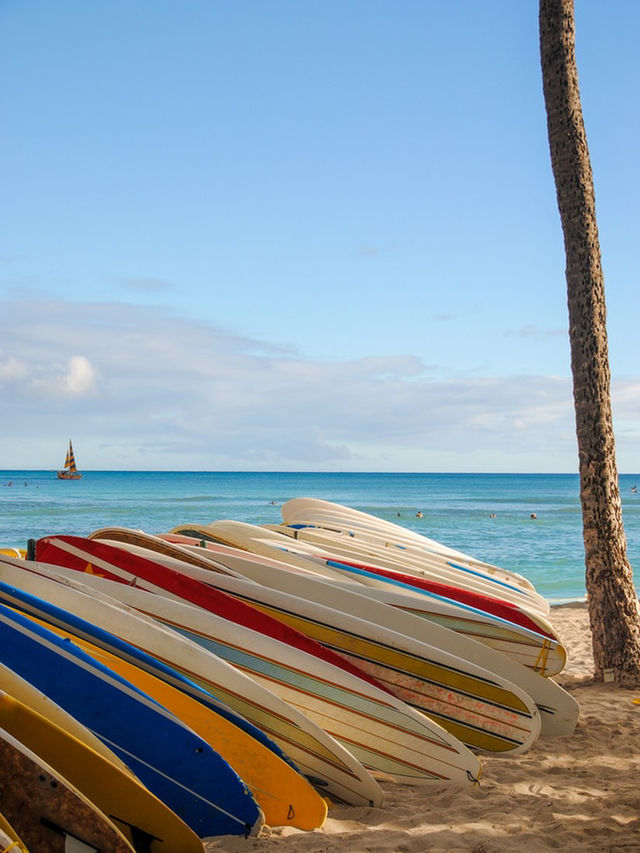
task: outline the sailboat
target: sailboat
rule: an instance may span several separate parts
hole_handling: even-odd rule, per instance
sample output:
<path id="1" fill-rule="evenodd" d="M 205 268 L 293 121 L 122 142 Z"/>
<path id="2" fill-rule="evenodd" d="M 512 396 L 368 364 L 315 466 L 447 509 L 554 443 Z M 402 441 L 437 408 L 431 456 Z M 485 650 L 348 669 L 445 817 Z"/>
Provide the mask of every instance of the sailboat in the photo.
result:
<path id="1" fill-rule="evenodd" d="M 63 468 L 57 472 L 57 477 L 60 479 L 80 479 L 82 475 L 77 469 L 71 439 L 70 440 Z"/>

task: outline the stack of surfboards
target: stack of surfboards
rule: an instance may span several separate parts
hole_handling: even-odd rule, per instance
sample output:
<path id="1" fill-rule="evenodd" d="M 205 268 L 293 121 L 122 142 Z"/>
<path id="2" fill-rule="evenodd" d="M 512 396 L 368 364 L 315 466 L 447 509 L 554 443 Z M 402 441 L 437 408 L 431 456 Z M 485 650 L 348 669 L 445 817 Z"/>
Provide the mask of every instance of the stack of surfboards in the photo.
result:
<path id="1" fill-rule="evenodd" d="M 167 558 L 173 556 L 209 572 L 208 584 L 232 593 L 273 615 L 345 655 L 355 658 L 362 668 L 372 666 L 379 679 L 401 690 L 405 672 L 415 681 L 420 673 L 429 686 L 421 688 L 422 693 L 434 695 L 437 702 L 426 713 L 438 715 L 437 699 L 440 688 L 445 689 L 448 703 L 463 702 L 455 697 L 454 685 L 468 694 L 470 704 L 484 696 L 492 703 L 496 714 L 496 697 L 460 679 L 460 672 L 473 673 L 477 667 L 484 682 L 509 683 L 531 697 L 540 714 L 542 736 L 571 734 L 577 722 L 578 706 L 574 699 L 551 679 L 487 645 L 429 619 L 418 617 L 402 606 L 394 607 L 370 597 L 367 587 L 341 586 L 337 596 L 335 583 L 324 576 L 301 570 L 293 570 L 288 564 L 216 543 L 175 533 L 152 537 L 140 532 L 111 528 L 93 534 L 114 541 L 119 540 L 131 549 L 142 544 Z M 431 670 L 420 669 L 425 665 L 407 657 L 410 648 L 413 655 L 423 655 Z M 484 726 L 491 726 L 492 715 L 485 710 Z M 453 722 L 454 711 L 448 707 L 444 716 Z M 421 700 L 411 697 L 417 706 L 428 699 L 423 695 Z M 403 604 L 402 596 L 388 599 Z M 506 749 L 519 749 L 515 743 Z M 447 663 L 453 672 L 446 673 Z"/>
<path id="2" fill-rule="evenodd" d="M 145 839 L 158 838 L 163 842 L 157 849 L 202 850 L 200 839 L 221 834 L 248 834 L 258 831 L 263 821 L 259 807 L 242 781 L 211 746 L 157 702 L 59 634 L 14 607 L 17 600 L 4 589 L 3 601 L 13 601 L 13 608 L 0 604 L 0 635 L 7 668 L 49 697 L 108 745 L 140 781 L 133 786 L 133 775 L 79 741 L 63 740 L 61 727 L 42 730 L 42 738 L 36 739 L 37 726 L 33 719 L 11 722 L 10 703 L 0 715 L 2 726 L 17 725 L 16 736 L 58 774 L 56 778 L 68 781 L 113 822 L 133 846 Z M 89 845 L 95 843 L 67 826 L 60 827 L 56 811 L 41 818 Z M 15 828 L 30 847 L 28 826 Z M 17 797 L 21 788 L 17 782 L 12 789 Z M 34 793 L 34 806 L 44 805 Z M 109 845 L 93 844 L 97 849 L 110 849 Z M 40 840 L 34 849 L 47 849 Z M 15 815 L 20 816 L 23 810 L 16 806 Z M 57 746 L 47 753 L 47 744 Z M 8 689 L 6 695 L 17 703 Z"/>
<path id="3" fill-rule="evenodd" d="M 294 575 L 285 569 L 224 548 L 186 551 L 183 547 L 134 531 L 112 529 L 95 532 L 94 536 L 119 542 L 132 553 L 154 555 L 158 562 L 226 592 L 289 625 L 351 661 L 406 702 L 437 721 L 475 751 L 525 751 L 537 738 L 540 726 L 540 712 L 527 693 L 502 675 L 495 675 L 471 658 L 461 659 L 457 651 L 476 647 L 461 638 L 456 649 L 446 647 L 449 641 L 458 642 L 454 634 L 435 626 L 432 632 L 417 619 L 415 624 L 391 608 L 372 603 L 346 590 L 341 608 L 349 607 L 350 613 L 335 608 L 335 594 L 327 583 Z M 254 566 L 259 581 L 270 575 L 272 586 L 237 576 L 242 568 L 248 576 Z M 215 570 L 221 559 L 236 568 L 234 575 Z M 136 593 L 118 593 L 132 605 Z"/>
<path id="4" fill-rule="evenodd" d="M 230 666 L 169 630 L 74 580 L 57 575 L 53 567 L 34 563 L 13 564 L 1 562 L 0 601 L 37 622 L 30 634 L 40 630 L 35 640 L 47 648 L 62 642 L 64 648 L 77 652 L 86 670 L 88 655 L 103 679 L 127 684 L 129 693 L 157 713 L 157 708 L 193 737 L 189 749 L 179 743 L 175 731 L 155 734 L 150 721 L 129 709 L 133 722 L 125 727 L 133 741 L 121 750 L 127 764 L 137 771 L 150 788 L 154 782 L 137 762 L 137 737 L 149 751 L 146 761 L 172 789 L 157 793 L 167 803 L 174 787 L 186 795 L 186 802 L 172 801 L 176 811 L 193 810 L 204 796 L 203 813 L 226 822 L 201 826 L 192 818 L 199 837 L 220 834 L 249 834 L 260 829 L 263 813 L 272 825 L 289 825 L 307 829 L 322 825 L 326 814 L 326 802 L 270 738 L 206 690 L 220 680 L 231 694 L 244 698 L 245 706 L 253 706 L 286 737 L 307 728 L 305 747 L 312 757 L 318 752 L 317 770 L 332 773 L 328 786 L 355 788 L 362 801 L 368 803 L 379 787 L 368 777 L 354 780 L 349 754 L 337 746 L 335 757 L 332 753 L 333 742 L 291 709 Z M 46 682 L 47 668 L 34 666 L 39 648 L 18 658 L 19 649 L 12 649 L 12 665 L 100 735 L 98 724 L 90 715 L 92 709 L 78 699 L 75 671 L 71 666 L 65 684 L 53 675 L 54 683 Z M 105 737 L 116 750 L 120 726 L 111 710 L 109 718 L 115 729 Z M 196 764 L 182 769 L 182 778 L 175 776 L 181 769 L 174 749 L 166 749 L 167 742 L 184 752 L 182 760 Z M 231 771 L 231 765 L 242 766 L 247 784 Z M 93 694 L 104 701 L 104 694 L 95 683 Z"/>
<path id="5" fill-rule="evenodd" d="M 104 528 L 84 537 L 52 534 L 37 541 L 30 561 L 0 553 L 0 753 L 24 789 L 23 800 L 0 796 L 0 840 L 24 850 L 55 849 L 65 837 L 82 849 L 197 851 L 208 836 L 258 833 L 263 824 L 311 829 L 322 826 L 330 802 L 380 806 L 385 781 L 412 784 L 478 783 L 482 754 L 525 752 L 540 738 L 572 733 L 578 717 L 578 705 L 551 677 L 564 667 L 566 653 L 548 618 L 549 607 L 525 578 L 445 547 L 395 525 L 336 504 L 304 498 L 283 505 L 283 525 L 256 526 L 230 521 L 181 525 L 159 536 L 126 528 Z"/>
<path id="6" fill-rule="evenodd" d="M 368 772 L 363 779 L 374 773 L 384 778 L 416 782 L 477 779 L 481 763 L 462 743 L 429 718 L 407 705 L 357 666 L 294 629 L 202 581 L 124 549 L 95 539 L 82 540 L 78 537 L 49 537 L 38 542 L 37 551 L 43 560 L 84 572 L 87 566 L 118 582 L 110 593 L 116 598 L 135 578 L 135 584 L 167 599 L 151 615 L 165 620 L 195 644 L 232 664 L 235 669 L 250 674 L 252 681 L 272 691 L 344 747 Z M 174 600 L 193 605 L 185 615 L 175 604 Z M 376 801 L 380 796 L 373 792 L 366 801 Z"/>

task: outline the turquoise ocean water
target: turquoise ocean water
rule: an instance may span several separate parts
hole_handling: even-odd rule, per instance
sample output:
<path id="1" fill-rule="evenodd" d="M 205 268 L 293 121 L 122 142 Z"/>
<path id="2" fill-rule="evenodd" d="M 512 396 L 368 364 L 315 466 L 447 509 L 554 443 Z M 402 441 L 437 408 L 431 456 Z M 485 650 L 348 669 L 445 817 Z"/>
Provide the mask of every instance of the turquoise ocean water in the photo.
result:
<path id="1" fill-rule="evenodd" d="M 158 533 L 184 522 L 206 523 L 225 518 L 253 523 L 277 523 L 281 520 L 280 505 L 292 497 L 307 496 L 337 502 L 400 524 L 484 560 L 526 575 L 550 601 L 581 599 L 585 591 L 578 475 L 474 474 L 240 473 L 214 472 L 85 472 L 80 481 L 59 481 L 53 471 L 0 471 L 0 546 L 25 547 L 28 539 L 58 532 L 84 535 L 101 526 L 120 525 Z M 620 482 L 630 561 L 635 566 L 640 558 L 640 494 L 631 490 L 637 484 L 640 489 L 640 475 L 621 475 Z"/>

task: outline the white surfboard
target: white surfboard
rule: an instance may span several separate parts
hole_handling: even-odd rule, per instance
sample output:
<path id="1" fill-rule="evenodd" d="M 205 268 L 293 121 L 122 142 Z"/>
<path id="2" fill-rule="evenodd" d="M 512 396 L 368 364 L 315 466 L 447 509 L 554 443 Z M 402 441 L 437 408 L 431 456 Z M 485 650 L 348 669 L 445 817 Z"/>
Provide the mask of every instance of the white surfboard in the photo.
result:
<path id="1" fill-rule="evenodd" d="M 397 543 L 371 541 L 364 538 L 360 533 L 345 529 L 339 531 L 329 530 L 315 526 L 279 525 L 268 524 L 261 527 L 315 547 L 316 549 L 349 559 L 359 560 L 420 578 L 438 582 L 509 602 L 534 616 L 538 614 L 545 615 L 549 613 L 550 606 L 547 600 L 538 593 L 482 573 L 464 571 L 461 562 L 455 562 L 452 558 L 427 553 L 412 546 L 399 547 Z"/>
<path id="2" fill-rule="evenodd" d="M 284 503 L 281 509 L 283 520 L 288 524 L 299 522 L 317 523 L 321 526 L 343 528 L 357 530 L 363 534 L 371 534 L 376 538 L 383 536 L 390 541 L 414 546 L 432 554 L 443 555 L 459 561 L 474 570 L 520 586 L 524 589 L 536 590 L 530 580 L 518 573 L 493 565 L 460 551 L 445 545 L 415 531 L 366 513 L 336 503 L 314 498 L 303 497 L 292 499 Z"/>

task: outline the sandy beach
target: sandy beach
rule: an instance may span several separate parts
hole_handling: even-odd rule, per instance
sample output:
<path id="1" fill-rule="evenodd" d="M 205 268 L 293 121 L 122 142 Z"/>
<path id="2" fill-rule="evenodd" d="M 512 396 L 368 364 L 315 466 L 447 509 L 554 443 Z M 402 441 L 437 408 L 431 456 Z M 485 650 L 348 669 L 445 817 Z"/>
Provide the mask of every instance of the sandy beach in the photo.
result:
<path id="1" fill-rule="evenodd" d="M 257 839 L 222 838 L 206 844 L 206 851 L 334 853 L 340 851 L 378 851 L 382 853 L 458 853 L 509 853 L 513 851 L 603 851 L 640 851 L 640 705 L 632 702 L 640 693 L 591 682 L 592 660 L 586 603 L 555 606 L 550 617 L 569 651 L 567 668 L 555 679 L 575 696 L 582 710 L 574 735 L 538 741 L 528 753 L 517 757 L 485 757 L 482 781 L 477 787 L 412 787 L 384 784 L 386 802 L 382 809 L 332 806 L 323 829 L 305 833 L 290 829 L 265 828 Z"/>

